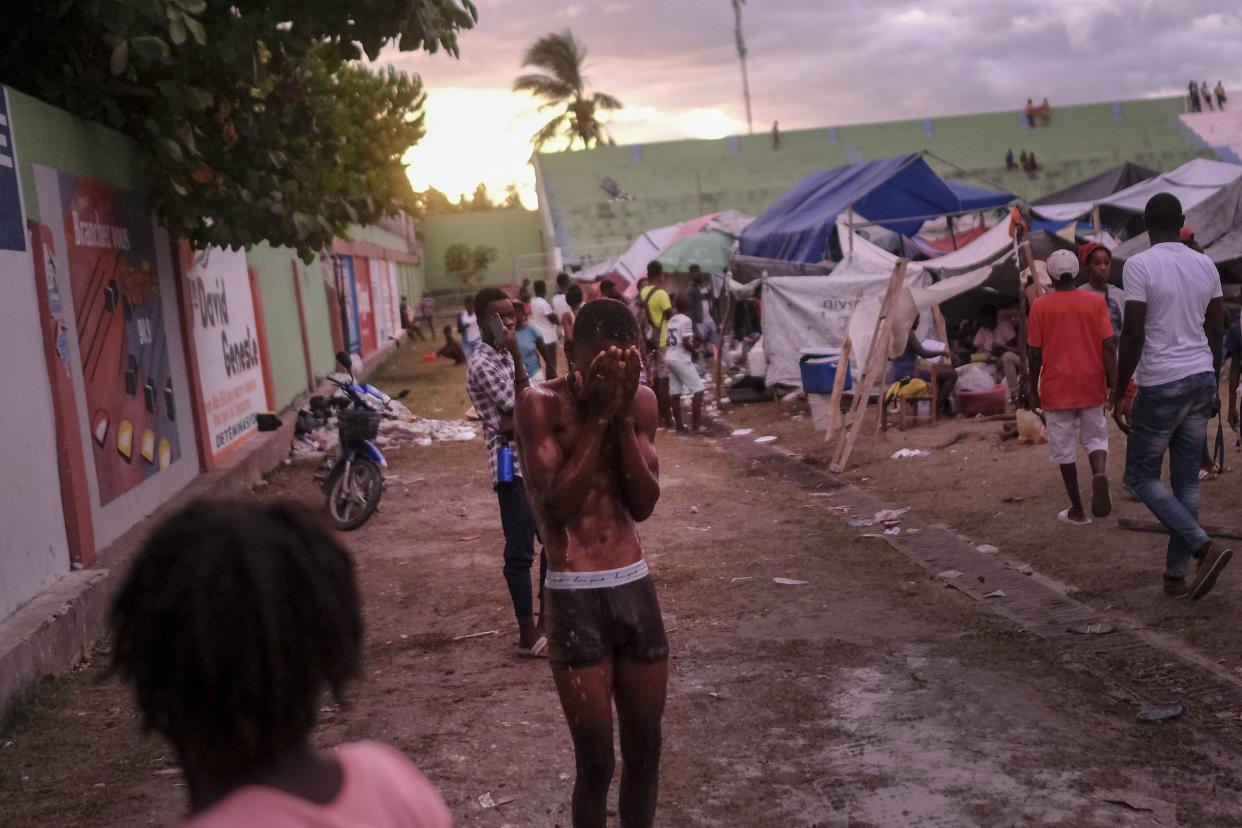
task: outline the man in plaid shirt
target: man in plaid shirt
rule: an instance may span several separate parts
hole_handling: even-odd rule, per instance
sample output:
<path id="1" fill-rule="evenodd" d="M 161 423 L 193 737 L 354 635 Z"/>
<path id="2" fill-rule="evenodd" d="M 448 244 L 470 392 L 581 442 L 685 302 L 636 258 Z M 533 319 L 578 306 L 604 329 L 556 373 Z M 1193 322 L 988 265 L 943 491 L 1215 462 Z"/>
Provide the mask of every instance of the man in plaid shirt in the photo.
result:
<path id="1" fill-rule="evenodd" d="M 484 288 L 475 297 L 474 308 L 483 338 L 468 359 L 467 390 L 483 427 L 492 483 L 498 498 L 505 541 L 503 570 L 519 626 L 519 652 L 526 657 L 547 657 L 547 640 L 541 631 L 542 618 L 536 623 L 530 574 L 533 562 L 537 530 L 527 497 L 515 447 L 512 481 L 500 481 L 498 458 L 500 448 L 514 440 L 513 414 L 518 396 L 529 384 L 515 337 L 516 316 L 512 302 L 504 292 L 495 288 Z M 540 552 L 540 601 L 542 610 L 542 586 L 547 566 Z M 504 329 L 504 341 L 497 341 L 496 319 Z"/>

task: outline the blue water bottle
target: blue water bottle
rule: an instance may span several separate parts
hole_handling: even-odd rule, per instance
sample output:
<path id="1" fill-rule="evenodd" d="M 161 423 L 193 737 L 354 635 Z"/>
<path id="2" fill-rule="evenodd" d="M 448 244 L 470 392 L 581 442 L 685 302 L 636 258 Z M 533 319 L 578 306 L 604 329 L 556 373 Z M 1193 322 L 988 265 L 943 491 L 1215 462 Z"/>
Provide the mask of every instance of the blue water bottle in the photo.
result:
<path id="1" fill-rule="evenodd" d="M 513 452 L 508 443 L 504 443 L 497 449 L 497 470 L 498 482 L 503 483 L 511 483 L 514 478 L 514 459 Z"/>

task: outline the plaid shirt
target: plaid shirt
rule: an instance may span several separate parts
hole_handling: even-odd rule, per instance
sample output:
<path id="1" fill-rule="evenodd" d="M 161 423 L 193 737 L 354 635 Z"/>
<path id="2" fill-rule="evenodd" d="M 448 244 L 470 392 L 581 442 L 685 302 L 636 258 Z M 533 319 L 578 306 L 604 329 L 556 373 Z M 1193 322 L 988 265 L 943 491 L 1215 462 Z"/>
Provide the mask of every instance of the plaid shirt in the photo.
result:
<path id="1" fill-rule="evenodd" d="M 507 351 L 498 351 L 485 342 L 479 341 L 468 361 L 467 391 L 483 426 L 486 447 L 493 485 L 498 483 L 497 452 L 503 441 L 500 431 L 500 421 L 503 414 L 512 413 L 515 406 L 515 368 L 511 354 Z M 514 455 L 514 477 L 521 476 L 516 449 Z"/>

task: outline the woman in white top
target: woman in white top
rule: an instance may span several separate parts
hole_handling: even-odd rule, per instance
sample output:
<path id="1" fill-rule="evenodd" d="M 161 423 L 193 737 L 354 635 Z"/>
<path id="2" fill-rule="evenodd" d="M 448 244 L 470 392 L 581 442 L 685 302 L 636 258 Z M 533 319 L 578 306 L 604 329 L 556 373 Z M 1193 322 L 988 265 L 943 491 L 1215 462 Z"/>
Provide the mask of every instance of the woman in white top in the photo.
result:
<path id="1" fill-rule="evenodd" d="M 457 324 L 458 330 L 462 337 L 462 346 L 468 361 L 478 343 L 482 339 L 477 319 L 471 306 L 474 298 L 470 295 L 464 300 L 464 310 L 459 314 Z"/>

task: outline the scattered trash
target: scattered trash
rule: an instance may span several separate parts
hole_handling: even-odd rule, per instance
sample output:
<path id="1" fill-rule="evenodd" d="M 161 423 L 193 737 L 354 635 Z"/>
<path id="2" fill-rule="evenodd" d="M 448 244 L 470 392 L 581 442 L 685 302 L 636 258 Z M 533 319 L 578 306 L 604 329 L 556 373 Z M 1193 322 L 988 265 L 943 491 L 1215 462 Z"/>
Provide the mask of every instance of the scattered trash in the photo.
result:
<path id="1" fill-rule="evenodd" d="M 808 494 L 813 497 L 830 498 L 835 496 L 835 493 L 829 492 L 813 492 Z"/>
<path id="2" fill-rule="evenodd" d="M 1118 629 L 1113 625 L 1101 622 L 1097 622 L 1078 626 L 1070 627 L 1067 631 L 1073 634 L 1088 635 L 1105 635 L 1115 633 Z"/>
<path id="3" fill-rule="evenodd" d="M 1016 566 L 1015 569 L 1020 573 L 1029 576 L 1034 575 L 1034 568 L 1029 564 L 1024 563 Z"/>
<path id="4" fill-rule="evenodd" d="M 963 573 L 954 569 L 948 569 L 937 573 L 936 577 L 944 579 L 954 579 L 960 577 Z"/>
<path id="5" fill-rule="evenodd" d="M 691 505 L 690 510 L 691 514 L 698 514 L 699 510 L 697 505 Z"/>
<path id="6" fill-rule="evenodd" d="M 748 436 L 753 433 L 753 429 L 749 428 L 739 428 L 731 432 L 731 436 L 736 437 Z"/>
<path id="7" fill-rule="evenodd" d="M 1165 705 L 1154 705 L 1144 706 L 1138 713 L 1136 717 L 1137 721 L 1147 723 L 1169 720 L 1181 717 L 1185 712 L 1185 706 L 1179 703 L 1173 703 Z"/>
<path id="8" fill-rule="evenodd" d="M 761 444 L 769 444 L 777 441 L 778 437 L 774 435 L 767 435 L 756 438 L 754 442 Z"/>
<path id="9" fill-rule="evenodd" d="M 502 797 L 499 799 L 494 799 L 490 791 L 478 796 L 479 805 L 484 809 L 488 809 L 495 808 L 514 801 L 515 797 Z"/>
<path id="10" fill-rule="evenodd" d="M 875 523 L 879 523 L 890 524 L 898 521 L 904 515 L 910 511 L 910 507 L 906 507 L 901 509 L 892 509 L 879 511 L 875 514 L 873 519 Z"/>
<path id="11" fill-rule="evenodd" d="M 457 542 L 469 542 L 477 540 L 481 538 L 481 535 L 470 535 L 457 538 Z"/>
<path id="12" fill-rule="evenodd" d="M 458 641 L 493 635 L 499 634 L 499 629 L 495 629 L 486 631 L 457 636 L 451 639 L 453 641 Z"/>
<path id="13" fill-rule="evenodd" d="M 753 576 L 740 576 L 736 577 L 733 577 L 730 582 L 732 584 L 741 581 L 749 580 L 753 579 Z"/>
<path id="14" fill-rule="evenodd" d="M 901 527 L 891 527 L 887 529 L 882 533 L 886 536 L 895 536 L 901 533 Z"/>
<path id="15" fill-rule="evenodd" d="M 1018 496 L 1016 497 L 1007 497 L 1003 498 L 1003 503 L 1012 504 L 1017 504 L 1025 502 L 1026 498 Z"/>
<path id="16" fill-rule="evenodd" d="M 692 531 L 707 532 L 711 530 L 710 526 L 705 527 L 687 526 L 686 529 Z"/>
<path id="17" fill-rule="evenodd" d="M 975 547 L 977 551 L 983 554 L 995 554 L 1000 550 L 996 546 L 989 544 L 981 544 Z"/>
<path id="18" fill-rule="evenodd" d="M 906 529 L 906 535 L 916 535 L 921 534 L 921 529 L 916 528 Z"/>
<path id="19" fill-rule="evenodd" d="M 810 583 L 808 581 L 779 577 L 774 577 L 773 581 L 778 584 L 787 585 L 805 585 Z"/>
<path id="20" fill-rule="evenodd" d="M 930 452 L 920 449 L 904 449 L 904 448 L 895 452 L 890 459 L 916 458 L 929 456 Z"/>
<path id="21" fill-rule="evenodd" d="M 857 528 L 862 527 L 868 527 L 874 525 L 875 521 L 870 518 L 860 518 L 849 521 L 849 526 Z"/>
<path id="22" fill-rule="evenodd" d="M 983 596 L 985 599 L 990 598 L 1001 598 L 1006 597 L 1006 593 L 1002 590 L 998 589 L 992 592 L 987 594 Z"/>

